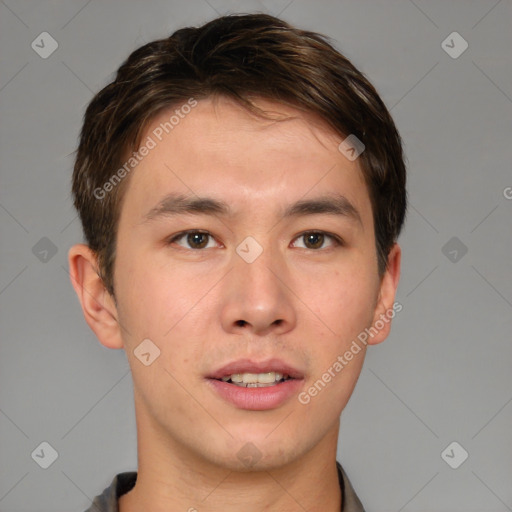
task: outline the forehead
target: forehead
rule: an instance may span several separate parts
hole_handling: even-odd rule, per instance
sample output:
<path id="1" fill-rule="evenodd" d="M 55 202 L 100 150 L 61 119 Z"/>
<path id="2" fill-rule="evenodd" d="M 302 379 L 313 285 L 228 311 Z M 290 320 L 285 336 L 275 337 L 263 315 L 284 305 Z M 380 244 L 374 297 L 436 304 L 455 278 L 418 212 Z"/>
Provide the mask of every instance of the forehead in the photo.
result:
<path id="1" fill-rule="evenodd" d="M 141 141 L 141 146 L 151 147 L 132 172 L 123 204 L 130 204 L 128 215 L 137 213 L 141 216 L 167 194 L 174 192 L 182 194 L 215 197 L 233 205 L 233 210 L 270 209 L 279 202 L 288 204 L 301 198 L 335 193 L 344 195 L 358 208 L 364 221 L 371 207 L 362 174 L 357 161 L 349 161 L 337 149 L 343 137 L 335 133 L 317 118 L 290 107 L 260 99 L 254 103 L 281 121 L 257 118 L 232 100 L 222 97 L 201 100 L 188 109 L 182 107 L 193 103 L 184 102 L 158 114 L 147 127 Z"/>

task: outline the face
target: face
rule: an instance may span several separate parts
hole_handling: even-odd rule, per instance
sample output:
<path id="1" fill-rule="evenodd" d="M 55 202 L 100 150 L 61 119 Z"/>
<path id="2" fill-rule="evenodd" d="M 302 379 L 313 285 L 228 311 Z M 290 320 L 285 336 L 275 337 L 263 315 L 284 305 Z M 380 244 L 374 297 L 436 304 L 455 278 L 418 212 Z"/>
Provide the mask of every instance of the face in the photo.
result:
<path id="1" fill-rule="evenodd" d="M 354 388 L 363 363 L 365 346 L 339 369 L 340 360 L 357 338 L 393 301 L 394 286 L 378 275 L 371 202 L 357 161 L 349 161 L 337 150 L 342 138 L 332 133 L 328 128 L 290 108 L 260 100 L 258 106 L 293 117 L 276 123 L 255 118 L 229 99 L 201 100 L 166 133 L 160 127 L 173 112 L 166 112 L 154 119 L 142 140 L 150 136 L 155 144 L 131 174 L 120 213 L 114 279 L 120 334 L 133 374 L 138 426 L 148 438 L 159 439 L 162 446 L 230 469 L 243 470 L 245 455 L 259 468 L 273 468 L 292 462 L 337 433 L 339 416 Z M 147 366 L 136 355 L 142 341 L 146 358 Z"/>

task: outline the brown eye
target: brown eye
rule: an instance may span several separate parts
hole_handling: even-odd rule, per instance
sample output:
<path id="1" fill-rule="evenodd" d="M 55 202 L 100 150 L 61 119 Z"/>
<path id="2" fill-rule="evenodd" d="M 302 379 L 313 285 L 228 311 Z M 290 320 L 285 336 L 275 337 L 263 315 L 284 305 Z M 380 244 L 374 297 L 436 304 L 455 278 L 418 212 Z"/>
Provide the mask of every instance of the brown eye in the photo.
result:
<path id="1" fill-rule="evenodd" d="M 309 232 L 304 232 L 295 239 L 293 246 L 301 248 L 314 250 L 327 249 L 343 245 L 342 240 L 338 236 L 320 231 L 311 231 Z"/>
<path id="2" fill-rule="evenodd" d="M 187 241 L 191 248 L 200 249 L 205 248 L 208 242 L 209 235 L 205 233 L 195 232 L 191 233 L 188 233 L 187 237 Z"/>
<path id="3" fill-rule="evenodd" d="M 317 249 L 321 247 L 323 245 L 325 237 L 324 234 L 320 233 L 309 233 L 304 235 L 303 236 L 304 242 L 307 248 L 312 249 Z"/>
<path id="4" fill-rule="evenodd" d="M 215 241 L 212 235 L 208 232 L 196 231 L 190 230 L 192 231 L 186 231 L 174 236 L 166 242 L 170 245 L 176 244 L 186 249 L 193 249 L 198 250 L 202 249 L 215 247 Z"/>

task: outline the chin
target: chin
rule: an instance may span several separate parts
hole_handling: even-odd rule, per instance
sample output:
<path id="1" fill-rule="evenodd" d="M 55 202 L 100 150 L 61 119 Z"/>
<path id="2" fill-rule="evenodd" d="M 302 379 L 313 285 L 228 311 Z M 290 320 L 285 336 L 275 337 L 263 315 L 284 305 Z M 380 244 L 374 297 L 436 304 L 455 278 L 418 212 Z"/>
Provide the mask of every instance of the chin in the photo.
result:
<path id="1" fill-rule="evenodd" d="M 293 462 L 308 451 L 307 442 L 302 446 L 297 436 L 280 436 L 275 432 L 269 436 L 269 429 L 258 433 L 254 432 L 250 435 L 237 435 L 233 433 L 235 439 L 231 440 L 228 446 L 224 446 L 219 450 L 223 453 L 212 454 L 211 461 L 216 465 L 235 472 L 269 471 L 281 468 Z"/>

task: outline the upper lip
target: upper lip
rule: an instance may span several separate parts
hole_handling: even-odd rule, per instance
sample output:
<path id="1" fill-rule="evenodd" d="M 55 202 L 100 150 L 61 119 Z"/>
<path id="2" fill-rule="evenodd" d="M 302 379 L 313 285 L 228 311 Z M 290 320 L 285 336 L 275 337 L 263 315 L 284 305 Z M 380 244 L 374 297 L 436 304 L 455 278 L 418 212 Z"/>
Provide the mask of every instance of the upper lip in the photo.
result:
<path id="1" fill-rule="evenodd" d="M 279 359 L 269 359 L 264 361 L 258 362 L 248 359 L 240 359 L 227 364 L 209 374 L 208 378 L 216 379 L 235 374 L 250 373 L 259 374 L 257 373 L 277 372 L 283 374 L 288 374 L 290 378 L 302 379 L 303 375 L 299 370 Z"/>

